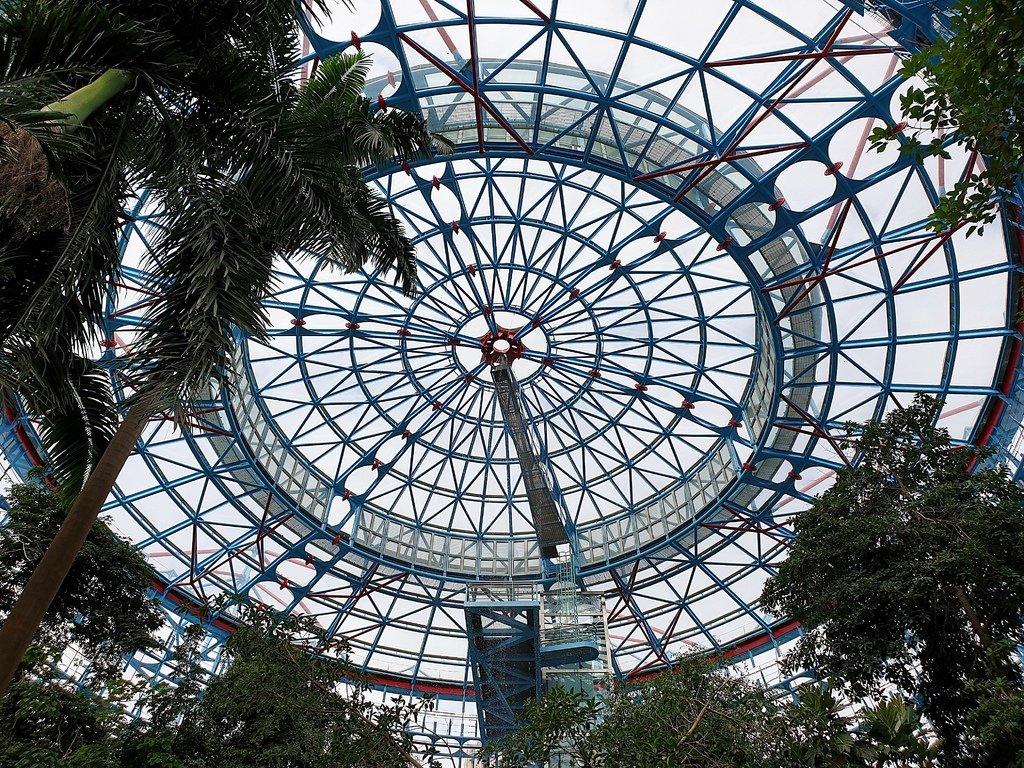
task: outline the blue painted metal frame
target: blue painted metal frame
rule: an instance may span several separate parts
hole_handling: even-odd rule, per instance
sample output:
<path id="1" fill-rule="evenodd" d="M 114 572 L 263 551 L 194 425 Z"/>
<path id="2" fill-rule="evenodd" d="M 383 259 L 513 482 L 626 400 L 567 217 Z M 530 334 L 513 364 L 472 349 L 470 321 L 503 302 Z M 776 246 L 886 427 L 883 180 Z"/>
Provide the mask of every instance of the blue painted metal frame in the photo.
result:
<path id="1" fill-rule="evenodd" d="M 540 650 L 540 609 L 538 600 L 489 601 L 466 601 L 465 606 L 466 625 L 469 642 L 469 661 L 473 672 L 475 696 L 477 703 L 481 737 L 485 742 L 500 738 L 513 730 L 516 717 L 527 700 L 538 698 L 541 692 L 541 668 L 538 662 Z"/>
<path id="2" fill-rule="evenodd" d="M 623 31 L 595 28 L 555 18 L 470 19 L 456 4 L 442 3 L 455 19 L 400 25 L 386 2 L 379 25 L 362 39 L 391 49 L 399 60 L 401 83 L 387 104 L 415 110 L 457 96 L 458 100 L 430 115 L 451 124 L 477 88 L 483 102 L 503 113 L 523 141 L 521 145 L 480 107 L 483 147 L 473 134 L 438 173 L 438 181 L 457 201 L 459 232 L 442 216 L 424 162 L 412 164 L 410 185 L 398 167 L 375 169 L 368 175 L 412 227 L 417 246 L 436 259 L 424 270 L 423 307 L 487 301 L 483 287 L 469 297 L 448 289 L 445 271 L 467 268 L 457 257 L 469 252 L 478 271 L 504 254 L 489 235 L 495 226 L 508 227 L 513 240 L 530 231 L 550 233 L 579 248 L 592 247 L 594 237 L 548 221 L 564 202 L 563 192 L 586 190 L 585 173 L 594 170 L 628 190 L 617 198 L 591 186 L 589 193 L 635 224 L 635 233 L 599 253 L 603 269 L 638 241 L 656 238 L 677 211 L 688 216 L 692 231 L 671 233 L 602 286 L 615 299 L 633 292 L 647 343 L 658 338 L 641 272 L 644 265 L 690 241 L 737 264 L 754 293 L 754 311 L 765 333 L 742 343 L 752 360 L 778 356 L 770 401 L 762 404 L 772 427 L 804 441 L 788 447 L 768 438 L 705 421 L 702 426 L 729 443 L 738 478 L 693 522 L 664 533 L 657 546 L 636 546 L 583 569 L 583 577 L 607 589 L 617 644 L 612 662 L 623 677 L 664 665 L 689 641 L 726 652 L 762 637 L 749 653 L 775 649 L 797 630 L 760 612 L 748 583 L 773 570 L 793 532 L 789 509 L 811 499 L 801 474 L 825 476 L 845 464 L 829 439 L 849 416 L 877 416 L 915 390 L 981 401 L 982 415 L 968 439 L 989 443 L 1024 476 L 1024 391 L 1015 291 L 1020 265 L 1019 222 L 1006 229 L 1007 262 L 959 265 L 952 244 L 939 240 L 933 259 L 945 261 L 945 274 L 919 277 L 879 256 L 905 246 L 923 264 L 936 241 L 923 241 L 920 220 L 889 227 L 896 212 L 918 187 L 934 203 L 941 191 L 906 158 L 862 179 L 836 173 L 836 191 L 802 210 L 778 206 L 770 229 L 743 243 L 734 218 L 747 205 L 774 206 L 784 171 L 804 161 L 831 168 L 830 142 L 851 120 L 870 118 L 891 123 L 890 104 L 900 82 L 894 76 L 874 89 L 863 84 L 840 55 L 889 55 L 887 43 L 837 43 L 830 57 L 821 52 L 848 17 L 840 12 L 819 30 L 801 31 L 749 0 L 737 0 L 700 55 L 687 56 L 652 42 L 644 49 L 677 60 L 683 76 L 674 97 L 654 93 L 653 86 L 670 82 L 627 83 L 622 75 L 644 8 L 642 0 Z M 469 574 L 368 550 L 354 542 L 369 491 L 351 495 L 349 508 L 338 524 L 313 521 L 251 448 L 217 431 L 241 435 L 240 416 L 225 396 L 200 405 L 193 433 L 179 437 L 161 427 L 140 442 L 141 463 L 153 483 L 119 491 L 108 508 L 137 524 L 139 544 L 166 552 L 167 595 L 227 590 L 280 600 L 280 607 L 330 615 L 329 631 L 345 634 L 357 625 L 364 666 L 386 684 L 465 700 L 472 689 L 464 659 L 451 661 L 441 674 L 427 635 L 459 640 L 451 614 Z M 818 55 L 853 89 L 828 126 L 807 131 L 781 107 L 773 114 L 803 144 L 775 155 L 782 160 L 766 169 L 739 154 L 779 148 L 737 142 L 751 122 L 800 85 Z M 764 88 L 752 89 L 711 55 L 741 12 L 753 12 L 803 42 L 800 50 L 757 51 L 753 59 L 788 58 Z M 427 77 L 443 70 L 409 62 L 409 41 L 447 25 L 466 28 L 472 41 L 483 26 L 501 23 L 530 31 L 516 55 L 488 61 L 486 50 L 449 66 L 454 78 Z M 702 170 L 646 178 L 663 170 L 649 161 L 659 131 L 676 135 L 696 148 L 693 162 L 716 161 L 743 183 L 737 196 L 717 206 L 700 187 L 676 199 Z M 942 27 L 948 3 L 844 1 L 852 11 L 882 10 L 899 23 L 892 35 L 909 49 Z M 961 327 L 962 307 L 956 284 L 1002 276 L 1007 280 L 1007 327 Z M 374 320 L 369 284 L 355 292 L 346 306 L 315 302 L 319 273 L 306 274 L 303 298 L 267 304 L 304 321 L 314 309 L 357 325 Z M 941 329 L 911 334 L 898 327 L 899 301 L 950 285 L 950 322 Z M 709 79 L 750 98 L 749 108 L 725 126 L 677 105 L 686 88 L 700 85 L 710 114 Z M 1006 362 L 989 383 L 960 384 L 952 366 L 964 345 L 989 339 Z M 941 344 L 947 359 L 938 378 L 926 383 L 897 377 L 897 351 L 914 344 Z M 576 34 L 594 34 L 621 46 L 605 73 L 589 72 L 568 42 Z M 753 255 L 782 235 L 808 258 L 766 278 L 754 264 Z M 543 276 L 566 290 L 590 266 L 581 256 L 549 268 L 509 270 L 509 283 Z M 300 348 L 291 361 L 310 401 L 317 398 L 316 373 L 302 345 L 322 342 L 315 329 L 285 328 Z M 856 238 L 839 240 L 840 224 L 818 238 L 806 234 L 816 217 L 840 209 L 864 229 Z M 109 322 L 110 339 L 143 323 L 140 294 L 128 293 Z M 550 188 L 542 206 L 532 210 L 501 192 L 511 177 Z M 421 392 L 457 415 L 471 400 L 457 382 L 438 389 L 416 382 Z M 522 61 L 532 42 L 567 46 L 577 65 Z M 142 242 L 159 218 L 143 196 L 130 214 L 133 243 Z M 31 463 L 6 420 L 0 426 L 2 449 L 22 475 Z M 408 314 L 392 324 L 424 342 L 447 339 L 437 328 Z M 887 179 L 901 182 L 881 217 L 861 198 Z M 613 399 L 626 393 L 603 389 L 594 410 L 613 428 L 625 424 Z M 872 303 L 862 322 L 843 325 L 836 316 L 851 295 Z M 473 457 L 473 440 L 466 431 L 441 451 L 449 464 Z M 774 300 L 787 283 L 813 287 L 805 305 L 786 307 Z M 385 637 L 389 626 L 424 632 L 420 646 L 396 648 Z M 319 473 L 339 495 L 354 472 L 374 465 L 377 445 L 341 478 Z M 349 40 L 329 40 L 308 29 L 315 58 L 347 49 Z M 714 328 L 718 315 L 698 302 L 695 313 L 677 313 L 674 320 Z M 565 380 L 588 392 L 587 370 L 567 356 Z M 742 423 L 752 402 L 749 389 L 738 399 L 717 399 Z M 479 220 L 474 212 L 497 194 L 510 213 Z M 307 582 L 282 584 L 282 572 L 304 562 L 314 574 Z M 508 85 L 500 77 L 516 68 L 533 71 L 536 83 Z M 680 268 L 695 297 L 700 295 L 699 260 Z M 146 511 L 156 503 L 174 511 L 176 522 L 162 527 Z M 578 110 L 574 118 L 542 135 L 568 101 Z M 355 329 L 335 335 L 347 344 L 373 338 L 373 330 Z M 705 329 L 697 368 L 725 370 L 728 365 L 708 360 Z M 624 118 L 646 120 L 653 129 L 637 141 Z M 806 393 L 807 407 L 787 408 L 779 395 Z M 505 98 L 510 91 L 538 100 L 532 111 Z M 879 267 L 869 280 L 855 265 L 874 256 Z M 885 316 L 884 330 L 863 332 L 875 311 Z M 710 393 L 693 389 L 672 394 L 715 403 Z M 143 288 L 146 276 L 127 268 L 125 281 Z M 364 400 L 377 397 L 369 382 L 353 384 Z M 869 389 L 860 401 L 837 394 L 858 386 Z M 637 510 L 625 509 L 607 514 L 623 525 Z M 661 202 L 655 211 L 636 202 L 642 194 Z M 165 669 L 164 658 L 146 661 L 147 672 Z M 273 425 L 275 412 L 259 401 L 262 417 Z M 735 502 L 745 487 L 758 493 L 746 503 Z M 697 423 L 700 417 L 677 407 L 679 419 Z M 782 469 L 766 477 L 757 470 L 774 462 Z M 220 528 L 214 520 L 230 514 L 237 524 Z M 305 435 L 280 433 L 290 448 Z M 797 320 L 818 331 L 814 336 L 796 329 Z M 403 420 L 395 417 L 391 436 L 402 433 Z M 416 521 L 417 533 L 430 533 L 430 523 Z M 112 348 L 103 354 L 114 368 L 118 357 Z M 424 360 L 403 352 L 405 364 Z M 385 675 L 397 661 L 406 668 Z M 318 588 L 328 580 L 345 587 Z M 877 366 L 867 358 L 881 349 Z M 580 88 L 564 85 L 571 74 Z"/>
<path id="3" fill-rule="evenodd" d="M 705 225 L 711 230 L 714 237 L 724 241 L 726 232 L 722 224 L 728 212 L 735 209 L 741 202 L 753 196 L 769 201 L 772 193 L 770 180 L 750 178 L 752 192 L 739 199 L 728 209 L 723 210 L 712 219 L 705 221 Z M 365 36 L 365 41 L 388 43 L 397 35 L 397 29 L 389 13 L 385 11 L 380 28 L 373 34 Z M 835 204 L 835 199 L 824 201 L 805 213 L 799 218 L 792 212 L 783 210 L 782 226 L 799 227 L 800 222 Z M 794 162 L 805 157 L 824 159 L 823 153 L 812 144 L 803 153 L 794 156 Z M 402 84 L 416 83 L 419 79 L 409 67 L 408 62 L 403 61 Z M 451 90 L 451 87 L 432 90 L 421 87 L 416 92 L 416 99 L 422 99 L 434 93 L 442 93 Z M 414 103 L 413 89 L 409 89 L 405 98 L 400 95 L 392 97 L 392 102 L 400 104 L 405 103 Z M 509 154 L 510 147 L 506 142 L 498 144 L 488 144 L 488 151 Z M 872 114 L 884 114 L 885 110 L 879 101 L 871 101 L 866 111 Z M 653 189 L 659 191 L 663 198 L 669 199 L 675 189 L 654 184 Z M 332 45 L 322 40 L 317 50 L 322 54 L 330 52 Z M 844 182 L 849 188 L 844 191 L 848 194 L 856 190 L 856 182 L 844 178 Z M 938 392 L 951 392 L 955 390 L 948 383 L 934 390 Z M 558 159 L 564 162 L 572 162 L 574 158 L 566 157 L 564 153 L 557 153 Z M 873 246 L 880 249 L 888 242 L 879 238 Z M 547 92 L 566 97 L 570 92 L 560 93 L 555 89 L 546 89 Z M 762 241 L 756 241 L 745 248 L 749 251 L 754 250 Z M 707 142 L 707 136 L 696 133 L 691 137 Z M 631 174 L 618 171 L 618 175 L 625 180 L 630 180 Z M 601 104 L 599 99 L 599 108 L 608 109 L 610 99 Z M 931 340 L 942 340 L 950 337 L 936 334 Z M 788 489 L 792 494 L 796 488 L 782 487 L 779 497 Z M 719 138 L 717 145 L 721 149 L 723 139 L 728 138 L 727 134 Z M 621 69 L 622 62 L 621 58 L 616 63 L 615 70 Z M 991 390 L 986 391 L 970 390 L 982 394 L 992 394 Z M 848 251 L 853 254 L 863 249 L 852 248 Z M 613 168 L 604 168 L 605 171 L 611 173 L 618 170 Z M 472 157 L 472 151 L 458 156 Z M 838 420 L 826 426 L 837 427 Z M 742 256 L 742 249 L 737 249 L 737 256 Z M 880 94 L 883 98 L 888 95 L 888 90 Z M 770 239 L 771 234 L 766 234 L 764 242 Z M 836 254 L 842 259 L 843 255 L 842 250 Z M 537 151 L 543 151 L 545 146 L 539 146 Z M 581 167 L 585 166 L 587 159 L 581 162 Z M 766 451 L 763 457 L 768 457 L 771 453 Z M 700 215 L 699 211 L 691 210 L 696 215 Z M 894 344 L 898 338 L 893 334 Z M 814 244 L 804 243 L 809 248 Z M 866 186 L 867 182 L 861 182 L 861 186 Z M 791 275 L 780 275 L 782 279 Z M 545 62 L 544 73 L 548 71 Z M 548 142 L 549 148 L 554 140 Z M 885 373 L 891 376 L 891 370 Z M 407 97 L 409 101 L 402 101 Z M 763 98 L 766 94 L 760 94 Z M 714 144 L 709 148 L 715 148 Z"/>

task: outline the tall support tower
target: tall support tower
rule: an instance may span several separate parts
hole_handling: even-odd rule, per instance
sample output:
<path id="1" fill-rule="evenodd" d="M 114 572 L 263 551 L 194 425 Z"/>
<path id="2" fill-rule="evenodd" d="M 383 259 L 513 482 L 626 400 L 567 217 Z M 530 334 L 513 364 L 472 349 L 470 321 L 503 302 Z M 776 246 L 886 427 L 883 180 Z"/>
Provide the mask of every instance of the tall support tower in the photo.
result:
<path id="1" fill-rule="evenodd" d="M 465 608 L 470 652 L 481 730 L 485 742 L 501 736 L 513 729 L 515 717 L 529 699 L 555 687 L 581 692 L 588 697 L 601 695 L 611 668 L 603 595 L 579 591 L 577 562 L 559 491 L 548 468 L 546 452 L 524 408 L 511 366 L 526 350 L 514 329 L 497 328 L 481 338 L 482 360 L 490 367 L 495 393 L 509 439 L 513 443 L 527 492 L 527 500 L 545 567 L 547 591 L 542 592 L 539 585 L 527 585 L 515 582 L 471 585 L 467 590 Z"/>

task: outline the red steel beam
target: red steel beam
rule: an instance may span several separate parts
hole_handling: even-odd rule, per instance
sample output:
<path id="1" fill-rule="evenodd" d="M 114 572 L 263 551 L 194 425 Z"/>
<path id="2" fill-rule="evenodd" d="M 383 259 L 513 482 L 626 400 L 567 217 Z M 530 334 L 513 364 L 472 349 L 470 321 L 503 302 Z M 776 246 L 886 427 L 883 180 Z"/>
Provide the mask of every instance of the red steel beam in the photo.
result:
<path id="1" fill-rule="evenodd" d="M 472 87 L 474 96 L 474 108 L 477 131 L 478 149 L 480 153 L 484 153 L 484 137 L 479 92 L 478 67 L 476 33 L 474 16 L 475 8 L 475 0 L 467 0 L 467 20 L 470 48 L 470 64 L 472 71 Z"/>
<path id="2" fill-rule="evenodd" d="M 788 522 L 778 522 L 770 525 L 766 525 L 740 510 L 723 503 L 722 508 L 738 520 L 740 524 L 720 523 L 701 523 L 700 526 L 711 530 L 722 530 L 745 533 L 756 533 L 760 535 L 766 535 L 781 544 L 788 544 L 791 538 L 775 532 L 786 527 Z"/>
<path id="3" fill-rule="evenodd" d="M 816 436 L 823 438 L 829 443 L 848 468 L 852 466 L 838 442 L 824 427 L 820 422 L 809 414 L 784 394 L 780 393 L 780 399 L 797 412 L 800 416 L 814 431 Z"/>
<path id="4" fill-rule="evenodd" d="M 457 48 L 453 40 L 443 25 L 435 28 L 442 40 L 453 55 L 458 54 Z M 420 4 L 430 20 L 435 22 L 440 21 L 427 0 L 420 0 Z"/>
<path id="5" fill-rule="evenodd" d="M 620 583 L 620 578 L 612 578 L 613 582 L 625 607 L 629 613 L 638 630 L 645 636 L 653 654 L 663 663 L 670 664 L 670 660 L 663 649 L 656 648 L 653 641 L 657 640 L 659 644 L 663 638 L 656 638 L 654 630 L 634 608 L 632 598 L 632 585 L 626 591 Z M 633 575 L 634 579 L 639 561 L 636 562 Z"/>
<path id="6" fill-rule="evenodd" d="M 820 273 L 812 280 L 810 285 L 802 290 L 787 303 L 774 319 L 776 325 L 790 314 L 802 300 L 808 296 L 827 276 L 830 264 L 838 245 L 839 238 L 846 221 L 854 199 L 850 196 L 846 202 L 836 227 L 831 231 L 829 247 Z"/>
<path id="7" fill-rule="evenodd" d="M 458 74 L 428 51 L 413 40 L 405 32 L 400 32 L 398 37 L 439 70 L 445 74 L 457 85 L 472 96 L 479 105 L 492 116 L 495 120 L 528 155 L 532 155 L 533 151 L 529 146 L 501 114 L 488 103 L 471 85 L 466 83 Z"/>
<path id="8" fill-rule="evenodd" d="M 545 24 L 550 24 L 551 20 L 549 16 L 544 13 L 530 0 L 520 0 L 521 3 L 529 9 L 542 20 L 543 20 Z"/>
<path id="9" fill-rule="evenodd" d="M 717 62 L 708 62 L 703 66 L 707 68 L 719 68 L 749 64 L 759 64 L 813 59 L 818 62 L 822 57 L 820 52 L 807 52 L 805 53 L 770 55 L 746 58 L 725 60 Z M 885 47 L 853 49 L 847 50 L 833 51 L 830 58 L 851 58 L 859 56 L 883 53 L 895 53 L 903 49 L 886 45 Z"/>
<path id="10" fill-rule="evenodd" d="M 809 282 L 816 281 L 829 276 L 842 273 L 915 247 L 922 246 L 937 238 L 942 237 L 943 233 L 928 235 L 921 239 L 910 242 L 893 249 L 840 266 L 823 273 L 789 280 L 778 284 L 762 287 L 760 291 L 765 292 L 780 290 Z"/>
<path id="11" fill-rule="evenodd" d="M 820 61 L 835 56 L 831 49 L 842 30 L 853 14 L 853 10 L 848 10 L 843 16 L 821 50 L 807 55 L 810 62 L 786 87 L 783 93 L 766 106 L 763 112 L 752 120 L 748 124 L 733 141 L 722 155 L 722 158 L 726 158 L 733 153 L 745 138 L 778 107 Z M 712 165 L 704 170 L 694 179 L 683 187 L 674 198 L 677 202 L 705 178 L 712 173 L 716 166 Z M 791 58 L 804 55 L 798 54 L 791 54 Z"/>
<path id="12" fill-rule="evenodd" d="M 674 174 L 718 164 L 724 162 L 730 162 L 779 152 L 802 149 L 808 146 L 808 142 L 798 142 L 785 145 L 737 153 L 726 157 L 717 158 L 696 162 L 687 163 L 676 167 L 653 172 L 634 177 L 634 182 L 640 182 Z"/>
<path id="13" fill-rule="evenodd" d="M 200 574 L 193 576 L 189 581 L 190 583 L 203 578 L 215 569 L 220 568 L 227 564 L 236 557 L 249 549 L 254 545 L 258 545 L 260 540 L 268 535 L 293 517 L 295 513 L 289 513 L 277 521 L 271 526 L 259 532 L 256 539 L 251 542 L 244 544 L 238 546 L 223 559 L 213 563 Z"/>
<path id="14" fill-rule="evenodd" d="M 975 442 L 978 446 L 986 446 L 991 438 L 1006 405 L 1005 400 L 1010 395 L 1015 375 L 1020 363 L 1022 352 L 1022 346 L 1020 338 L 1015 338 L 1012 343 L 1000 383 L 999 390 L 1003 398 L 994 398 L 981 430 Z M 1011 220 L 1016 223 L 1016 237 L 1018 248 L 1018 264 L 1024 264 L 1024 213 L 1019 206 L 1013 205 L 1009 212 Z M 1014 311 L 1015 317 L 1020 318 L 1024 312 L 1024 292 L 1018 287 L 1017 302 Z M 1017 322 L 1014 326 L 1018 334 L 1024 333 L 1024 323 Z M 973 469 L 974 461 L 967 469 Z"/>

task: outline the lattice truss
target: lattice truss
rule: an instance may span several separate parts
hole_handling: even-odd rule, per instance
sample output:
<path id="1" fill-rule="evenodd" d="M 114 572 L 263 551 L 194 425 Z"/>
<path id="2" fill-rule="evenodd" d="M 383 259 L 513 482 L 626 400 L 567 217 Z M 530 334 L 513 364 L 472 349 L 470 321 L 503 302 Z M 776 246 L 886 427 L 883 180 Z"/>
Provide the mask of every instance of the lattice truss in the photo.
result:
<path id="1" fill-rule="evenodd" d="M 452 157 L 367 171 L 417 244 L 420 293 L 406 300 L 381 275 L 341 275 L 306 253 L 279 262 L 266 341 L 242 340 L 238 389 L 197 404 L 185 434 L 154 418 L 106 507 L 117 528 L 137 542 L 160 572 L 160 590 L 180 602 L 229 592 L 311 616 L 352 643 L 357 663 L 394 690 L 433 691 L 458 702 L 472 696 L 461 598 L 469 580 L 540 579 L 541 567 L 520 468 L 481 356 L 481 337 L 502 328 L 515 330 L 525 349 L 513 367 L 539 459 L 557 492 L 587 589 L 606 594 L 614 671 L 635 675 L 696 647 L 749 656 L 793 634 L 795 625 L 756 608 L 762 583 L 784 556 L 793 517 L 852 459 L 839 444 L 844 421 L 877 418 L 924 390 L 946 399 L 942 419 L 957 438 L 1009 444 L 1020 419 L 1003 405 L 1017 371 L 1014 229 L 991 226 L 980 236 L 926 230 L 926 218 L 943 190 L 984 162 L 957 150 L 916 168 L 894 148 L 869 152 L 867 136 L 875 125 L 903 130 L 898 100 L 907 87 L 898 74 L 908 18 L 837 2 L 621 0 L 395 0 L 305 23 L 309 62 L 357 44 L 374 58 L 369 95 L 385 108 L 417 109 L 458 147 Z M 98 351 L 123 394 L 131 383 L 116 371 L 156 295 L 147 271 L 162 212 L 142 194 L 124 226 L 124 280 L 112 289 L 108 342 Z"/>

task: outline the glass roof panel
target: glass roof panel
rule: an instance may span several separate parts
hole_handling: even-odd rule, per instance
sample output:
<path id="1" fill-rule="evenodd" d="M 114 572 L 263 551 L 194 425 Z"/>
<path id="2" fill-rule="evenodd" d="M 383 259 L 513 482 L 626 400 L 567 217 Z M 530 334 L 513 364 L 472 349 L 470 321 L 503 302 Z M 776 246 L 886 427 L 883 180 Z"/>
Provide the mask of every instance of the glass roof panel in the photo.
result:
<path id="1" fill-rule="evenodd" d="M 106 506 L 116 525 L 146 551 L 172 594 L 198 601 L 226 591 L 309 615 L 352 641 L 359 663 L 389 680 L 464 696 L 469 677 L 460 594 L 469 580 L 541 578 L 540 554 L 519 462 L 482 356 L 481 338 L 499 328 L 514 330 L 526 349 L 513 365 L 538 458 L 557 497 L 587 587 L 606 595 L 615 669 L 622 675 L 644 670 L 690 648 L 769 647 L 792 626 L 757 609 L 760 586 L 784 554 L 793 518 L 851 457 L 837 441 L 845 421 L 878 417 L 924 390 L 946 398 L 943 417 L 957 438 L 977 439 L 1003 376 L 1015 310 L 1007 248 L 998 226 L 972 238 L 925 229 L 936 196 L 971 168 L 962 152 L 917 168 L 897 152 L 868 153 L 864 140 L 874 126 L 898 124 L 899 48 L 884 19 L 829 0 L 704 0 L 693 15 L 673 1 L 394 0 L 343 9 L 307 30 L 311 59 L 360 45 L 375 56 L 369 95 L 383 94 L 391 106 L 416 110 L 458 146 L 454 156 L 367 171 L 417 245 L 420 293 L 406 300 L 380 275 L 340 275 L 306 254 L 279 261 L 266 341 L 247 340 L 235 364 L 240 383 L 236 393 L 211 392 L 183 434 L 155 419 Z M 161 214 L 143 194 L 124 233 L 124 279 L 111 306 L 109 362 L 130 350 L 147 301 L 146 256 Z M 1020 446 L 1020 430 L 996 432 Z"/>

